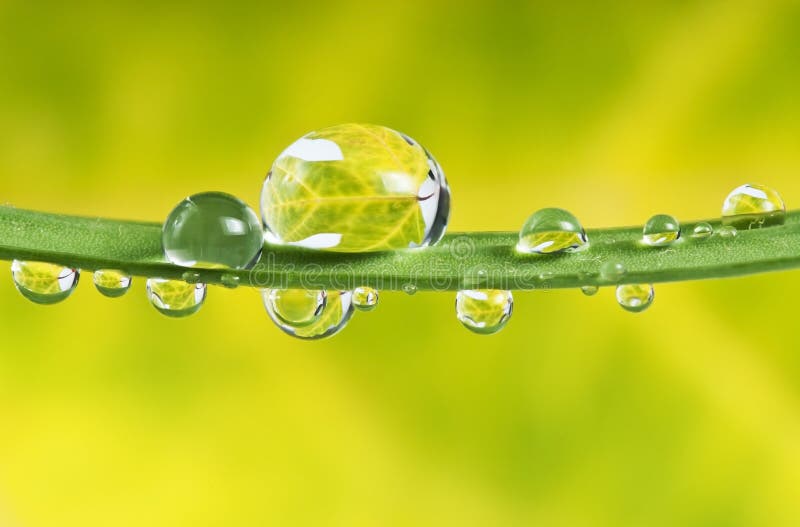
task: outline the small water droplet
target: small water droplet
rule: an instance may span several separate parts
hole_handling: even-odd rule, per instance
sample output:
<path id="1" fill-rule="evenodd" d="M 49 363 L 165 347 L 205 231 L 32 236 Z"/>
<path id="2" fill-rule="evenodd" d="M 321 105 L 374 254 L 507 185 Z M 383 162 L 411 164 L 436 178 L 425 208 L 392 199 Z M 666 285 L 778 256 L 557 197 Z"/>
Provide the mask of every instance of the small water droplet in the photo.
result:
<path id="1" fill-rule="evenodd" d="M 778 192 L 768 186 L 753 184 L 747 184 L 736 188 L 728 195 L 723 204 L 722 211 L 723 223 L 738 229 L 752 229 L 783 224 L 785 220 L 785 205 Z"/>
<path id="2" fill-rule="evenodd" d="M 370 287 L 357 287 L 353 292 L 353 305 L 361 311 L 372 311 L 377 307 L 379 299 L 379 295 L 378 291 Z"/>
<path id="3" fill-rule="evenodd" d="M 581 292 L 586 296 L 592 296 L 598 293 L 599 289 L 599 287 L 595 285 L 585 285 L 580 288 Z"/>
<path id="4" fill-rule="evenodd" d="M 611 261 L 605 261 L 600 266 L 599 270 L 600 278 L 605 281 L 612 282 L 617 282 L 625 276 L 626 272 L 625 266 L 621 262 Z"/>
<path id="5" fill-rule="evenodd" d="M 189 284 L 196 284 L 200 282 L 201 278 L 200 273 L 192 271 L 185 271 L 181 276 L 182 280 Z"/>
<path id="6" fill-rule="evenodd" d="M 544 271 L 538 274 L 538 276 L 541 281 L 548 281 L 554 278 L 554 273 L 550 271 Z"/>
<path id="7" fill-rule="evenodd" d="M 402 286 L 402 291 L 411 296 L 413 296 L 417 291 L 418 290 L 416 285 L 409 283 Z"/>
<path id="8" fill-rule="evenodd" d="M 712 225 L 706 222 L 702 222 L 695 225 L 692 233 L 692 237 L 696 239 L 706 239 L 713 235 L 714 231 Z"/>
<path id="9" fill-rule="evenodd" d="M 156 278 L 149 278 L 146 283 L 147 295 L 152 305 L 161 313 L 169 317 L 176 318 L 186 317 L 198 312 L 204 303 L 207 293 L 207 286 L 201 283 L 195 284 L 190 284 L 180 280 L 172 280 Z"/>
<path id="10" fill-rule="evenodd" d="M 499 290 L 462 290 L 457 293 L 456 300 L 456 312 L 458 320 L 468 329 L 476 333 L 486 335 L 496 333 L 505 327 L 513 312 L 513 297 L 511 291 Z"/>
<path id="11" fill-rule="evenodd" d="M 643 242 L 648 245 L 656 247 L 668 246 L 680 238 L 681 231 L 679 221 L 672 216 L 664 214 L 659 214 L 651 217 L 644 226 L 643 231 Z"/>
<path id="12" fill-rule="evenodd" d="M 230 273 L 224 273 L 220 278 L 221 283 L 227 288 L 232 289 L 237 288 L 240 284 L 240 279 L 237 275 Z"/>
<path id="13" fill-rule="evenodd" d="M 130 276 L 123 272 L 118 270 L 103 269 L 95 271 L 93 275 L 93 281 L 98 291 L 103 295 L 110 298 L 117 298 L 126 294 L 130 288 L 132 280 Z"/>
<path id="14" fill-rule="evenodd" d="M 289 289 L 269 289 L 261 291 L 266 310 L 270 318 L 281 330 L 290 335 L 305 340 L 317 340 L 332 336 L 339 332 L 347 325 L 354 311 L 351 292 L 336 291 Z"/>
<path id="15" fill-rule="evenodd" d="M 77 286 L 80 274 L 79 270 L 59 265 L 41 262 L 33 262 L 14 260 L 11 267 L 13 280 L 18 291 L 26 298 L 35 303 L 45 305 L 55 304 L 64 300 L 70 296 Z"/>
<path id="16" fill-rule="evenodd" d="M 519 252 L 528 254 L 535 253 L 544 254 L 560 252 L 572 252 L 588 247 L 588 239 L 582 226 L 575 216 L 566 210 L 555 208 L 546 208 L 538 211 L 531 215 L 521 229 L 517 246 Z"/>
<path id="17" fill-rule="evenodd" d="M 616 290 L 616 297 L 619 304 L 623 309 L 632 312 L 641 312 L 647 309 L 652 304 L 654 297 L 654 289 L 652 285 L 648 284 L 624 284 L 618 286 Z"/>
<path id="18" fill-rule="evenodd" d="M 720 237 L 728 239 L 731 239 L 736 237 L 738 233 L 737 229 L 735 227 L 728 225 L 724 225 L 719 228 L 717 232 Z"/>

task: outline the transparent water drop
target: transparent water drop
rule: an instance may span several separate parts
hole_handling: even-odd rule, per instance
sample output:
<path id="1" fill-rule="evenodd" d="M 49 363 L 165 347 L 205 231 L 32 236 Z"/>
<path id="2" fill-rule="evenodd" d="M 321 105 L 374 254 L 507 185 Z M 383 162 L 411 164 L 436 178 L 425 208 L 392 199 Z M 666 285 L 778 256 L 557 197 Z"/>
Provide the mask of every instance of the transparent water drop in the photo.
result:
<path id="1" fill-rule="evenodd" d="M 417 293 L 417 286 L 413 284 L 409 283 L 408 284 L 404 284 L 402 287 L 403 293 L 404 291 L 407 295 L 412 296 Z"/>
<path id="2" fill-rule="evenodd" d="M 456 314 L 459 321 L 469 330 L 482 335 L 487 335 L 496 333 L 505 327 L 513 312 L 513 296 L 511 291 L 499 290 L 462 290 L 456 294 Z"/>
<path id="3" fill-rule="evenodd" d="M 262 290 L 262 296 L 266 310 L 270 318 L 281 330 L 290 335 L 305 340 L 316 340 L 326 338 L 334 335 L 341 331 L 348 323 L 354 311 L 351 292 L 342 291 L 327 291 L 319 290 L 307 291 L 295 289 L 279 290 Z"/>
<path id="4" fill-rule="evenodd" d="M 364 252 L 427 246 L 437 243 L 444 235 L 450 215 L 450 193 L 444 173 L 438 163 L 428 151 L 406 135 L 385 127 L 371 124 L 342 124 L 309 133 L 285 149 L 275 161 L 263 185 L 261 196 L 261 211 L 267 239 L 270 243 L 295 245 L 307 248 L 346 252 Z M 307 214 L 311 206 L 315 214 Z"/>
<path id="5" fill-rule="evenodd" d="M 609 282 L 616 282 L 622 279 L 627 272 L 625 266 L 620 262 L 608 260 L 602 263 L 599 269 L 600 278 Z"/>
<path id="6" fill-rule="evenodd" d="M 237 288 L 240 284 L 240 279 L 237 275 L 229 273 L 224 273 L 220 278 L 221 283 L 227 288 L 233 289 Z"/>
<path id="7" fill-rule="evenodd" d="M 181 276 L 182 280 L 190 284 L 196 284 L 200 282 L 201 278 L 200 273 L 192 271 L 185 271 Z"/>
<path id="8" fill-rule="evenodd" d="M 598 293 L 599 289 L 599 287 L 595 285 L 585 285 L 580 288 L 581 292 L 586 296 L 593 296 Z"/>
<path id="9" fill-rule="evenodd" d="M 149 278 L 146 283 L 147 295 L 152 305 L 161 313 L 169 317 L 176 318 L 186 317 L 198 312 L 204 303 L 207 293 L 207 286 L 201 283 L 191 284 L 181 280 L 172 280 L 156 278 Z"/>
<path id="10" fill-rule="evenodd" d="M 616 290 L 616 297 L 617 301 L 622 308 L 631 312 L 640 312 L 645 310 L 652 304 L 654 297 L 654 287 L 650 284 L 624 284 L 618 286 Z"/>
<path id="11" fill-rule="evenodd" d="M 531 215 L 520 230 L 519 241 L 517 245 L 517 250 L 522 253 L 535 253 L 544 254 L 576 251 L 588 247 L 588 239 L 582 226 L 575 216 L 566 210 L 557 208 L 544 208 Z"/>
<path id="12" fill-rule="evenodd" d="M 778 192 L 768 186 L 753 184 L 747 184 L 736 188 L 728 195 L 723 204 L 722 211 L 723 224 L 732 226 L 738 229 L 751 229 L 784 224 L 785 218 L 785 205 Z"/>
<path id="13" fill-rule="evenodd" d="M 679 221 L 672 216 L 664 214 L 659 214 L 651 217 L 644 226 L 643 231 L 643 242 L 648 245 L 656 247 L 668 246 L 680 238 L 681 231 Z"/>
<path id="14" fill-rule="evenodd" d="M 728 239 L 736 238 L 738 231 L 735 227 L 728 225 L 724 225 L 719 228 L 717 232 L 720 237 Z"/>
<path id="15" fill-rule="evenodd" d="M 100 293 L 105 296 L 111 298 L 117 298 L 123 296 L 129 291 L 132 281 L 131 277 L 122 271 L 116 270 L 105 269 L 95 271 L 93 275 L 93 279 L 95 286 Z"/>
<path id="16" fill-rule="evenodd" d="M 35 303 L 45 305 L 55 304 L 64 300 L 70 296 L 77 286 L 80 274 L 79 270 L 55 264 L 14 260 L 11 266 L 13 280 L 18 291 L 26 298 Z"/>
<path id="17" fill-rule="evenodd" d="M 363 286 L 356 288 L 353 292 L 352 300 L 355 307 L 361 311 L 372 311 L 377 307 L 379 299 L 379 295 L 378 291 L 370 287 Z"/>
<path id="18" fill-rule="evenodd" d="M 208 192 L 191 196 L 178 204 L 168 217 L 162 230 L 162 241 L 166 258 L 174 264 L 186 267 L 224 268 L 243 269 L 252 266 L 258 258 L 263 247 L 263 233 L 260 221 L 256 213 L 241 200 L 228 194 L 217 192 Z"/>
<path id="19" fill-rule="evenodd" d="M 706 239 L 712 236 L 714 231 L 712 225 L 706 222 L 702 222 L 695 225 L 692 233 L 692 237 L 696 239 Z"/>

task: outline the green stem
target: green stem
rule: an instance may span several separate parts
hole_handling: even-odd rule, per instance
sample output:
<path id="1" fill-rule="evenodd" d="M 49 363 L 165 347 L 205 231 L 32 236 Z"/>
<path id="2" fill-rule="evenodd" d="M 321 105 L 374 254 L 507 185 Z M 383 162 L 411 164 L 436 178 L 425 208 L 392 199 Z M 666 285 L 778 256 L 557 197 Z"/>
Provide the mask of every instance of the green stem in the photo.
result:
<path id="1" fill-rule="evenodd" d="M 377 253 L 349 254 L 313 251 L 290 247 L 266 246 L 259 262 L 252 270 L 189 269 L 166 263 L 161 250 L 161 224 L 69 216 L 0 207 L 0 258 L 50 262 L 91 271 L 99 269 L 117 269 L 136 276 L 182 279 L 186 272 L 197 273 L 201 282 L 213 284 L 229 283 L 234 274 L 242 284 L 257 287 L 289 287 L 347 289 L 365 285 L 385 290 L 400 290 L 412 286 L 420 290 L 454 290 L 470 288 L 522 289 L 571 288 L 587 285 L 609 285 L 617 282 L 603 279 L 599 274 L 601 263 L 620 262 L 627 271 L 619 281 L 626 283 L 649 283 L 719 278 L 790 269 L 800 267 L 800 210 L 788 213 L 784 225 L 740 232 L 735 238 L 724 238 L 718 235 L 702 240 L 689 237 L 696 222 L 683 225 L 684 236 L 666 249 L 641 246 L 641 227 L 588 230 L 591 247 L 578 253 L 550 255 L 521 255 L 516 252 L 517 232 L 454 233 L 447 235 L 437 246 L 421 249 Z M 708 220 L 717 229 L 719 220 Z"/>

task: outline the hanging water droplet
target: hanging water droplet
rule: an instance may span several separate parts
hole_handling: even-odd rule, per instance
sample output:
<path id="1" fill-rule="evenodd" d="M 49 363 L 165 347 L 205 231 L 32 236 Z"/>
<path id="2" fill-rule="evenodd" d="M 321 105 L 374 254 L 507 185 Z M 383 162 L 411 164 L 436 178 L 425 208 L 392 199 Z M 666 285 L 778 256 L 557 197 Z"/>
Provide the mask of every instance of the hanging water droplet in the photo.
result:
<path id="1" fill-rule="evenodd" d="M 98 291 L 106 297 L 117 298 L 122 296 L 127 293 L 130 288 L 132 282 L 131 277 L 122 271 L 116 270 L 103 269 L 95 271 L 93 275 L 93 281 Z"/>
<path id="2" fill-rule="evenodd" d="M 735 227 L 728 225 L 724 225 L 719 228 L 717 232 L 720 237 L 728 239 L 731 239 L 736 237 L 738 233 L 737 229 Z"/>
<path id="3" fill-rule="evenodd" d="M 322 290 L 306 291 L 297 289 L 275 290 L 262 290 L 262 296 L 266 310 L 270 318 L 281 330 L 290 335 L 305 340 L 316 340 L 332 336 L 341 331 L 347 324 L 353 313 L 352 293 L 343 291 L 333 291 L 327 292 Z"/>
<path id="4" fill-rule="evenodd" d="M 370 287 L 363 286 L 365 287 L 359 287 L 354 290 L 352 300 L 355 307 L 362 311 L 372 311 L 377 307 L 379 299 L 379 295 L 378 291 Z"/>
<path id="5" fill-rule="evenodd" d="M 713 229 L 712 225 L 706 222 L 702 222 L 695 225 L 692 233 L 692 237 L 696 239 L 706 239 L 713 235 Z"/>
<path id="6" fill-rule="evenodd" d="M 77 286 L 80 274 L 79 270 L 59 265 L 41 262 L 33 262 L 14 260 L 11 267 L 13 280 L 18 291 L 25 297 L 34 303 L 46 305 L 58 303 L 69 297 Z"/>
<path id="7" fill-rule="evenodd" d="M 580 223 L 574 215 L 565 210 L 557 208 L 544 208 L 531 215 L 520 230 L 519 241 L 517 245 L 517 250 L 522 253 L 535 253 L 546 254 L 560 252 L 572 252 L 588 247 L 588 239 Z"/>
<path id="8" fill-rule="evenodd" d="M 768 186 L 753 184 L 747 184 L 736 188 L 728 195 L 723 204 L 722 211 L 723 223 L 740 229 L 751 229 L 783 224 L 785 220 L 785 205 L 778 192 Z"/>
<path id="9" fill-rule="evenodd" d="M 654 290 L 652 285 L 648 284 L 624 284 L 618 286 L 616 290 L 616 297 L 619 304 L 623 309 L 632 312 L 640 312 L 645 310 L 652 304 L 654 297 Z"/>
<path id="10" fill-rule="evenodd" d="M 237 288 L 240 284 L 240 279 L 237 275 L 230 273 L 224 273 L 220 278 L 221 283 L 227 288 L 232 289 Z"/>
<path id="11" fill-rule="evenodd" d="M 195 195 L 185 199 L 171 212 L 164 225 L 162 233 L 162 241 L 166 258 L 174 264 L 187 267 L 227 268 L 240 269 L 247 268 L 255 263 L 263 247 L 263 233 L 261 223 L 256 213 L 241 200 L 228 194 L 217 192 L 208 192 Z"/>
<path id="12" fill-rule="evenodd" d="M 407 295 L 412 296 L 416 294 L 417 290 L 418 290 L 416 285 L 409 283 L 402 285 L 402 289 Z"/>
<path id="13" fill-rule="evenodd" d="M 643 231 L 643 242 L 648 245 L 658 247 L 667 246 L 679 239 L 681 231 L 679 221 L 672 216 L 664 214 L 659 214 L 651 217 L 644 226 Z"/>
<path id="14" fill-rule="evenodd" d="M 599 287 L 595 285 L 585 285 L 580 288 L 581 292 L 586 296 L 592 296 L 598 293 L 599 289 Z"/>
<path id="15" fill-rule="evenodd" d="M 462 290 L 457 293 L 456 300 L 456 312 L 458 320 L 468 329 L 476 333 L 486 335 L 496 333 L 505 327 L 513 312 L 513 296 L 511 291 L 499 290 Z"/>
<path id="16" fill-rule="evenodd" d="M 201 278 L 200 273 L 192 271 L 185 271 L 181 276 L 182 280 L 190 284 L 196 284 L 200 282 Z"/>
<path id="17" fill-rule="evenodd" d="M 147 279 L 146 287 L 148 299 L 159 312 L 169 317 L 180 318 L 189 316 L 199 311 L 205 301 L 207 292 L 207 286 L 201 283 L 195 284 L 190 284 L 180 280 L 171 280 L 156 278 Z"/>
<path id="18" fill-rule="evenodd" d="M 600 278 L 609 282 L 617 282 L 625 276 L 626 272 L 625 266 L 621 262 L 611 261 L 606 261 L 601 264 L 599 270 Z"/>

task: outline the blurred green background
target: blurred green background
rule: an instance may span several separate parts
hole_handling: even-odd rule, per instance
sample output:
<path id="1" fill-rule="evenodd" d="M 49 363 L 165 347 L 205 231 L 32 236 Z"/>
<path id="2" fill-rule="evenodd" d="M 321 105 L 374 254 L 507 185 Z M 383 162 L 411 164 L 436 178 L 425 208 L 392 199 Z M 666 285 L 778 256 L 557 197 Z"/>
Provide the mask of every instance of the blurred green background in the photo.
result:
<path id="1" fill-rule="evenodd" d="M 461 328 L 453 314 L 453 295 L 385 293 L 376 313 L 357 316 L 337 338 L 311 344 L 290 339 L 269 323 L 256 291 L 212 289 L 205 309 L 189 320 L 168 320 L 147 304 L 141 279 L 129 295 L 115 302 L 96 294 L 87 275 L 69 302 L 53 307 L 35 306 L 15 292 L 9 275 L 0 284 L 0 526 L 361 526 L 584 526 L 788 526 L 800 523 L 800 355 L 796 330 L 800 272 L 731 280 L 661 285 L 652 309 L 634 316 L 616 307 L 611 289 L 589 299 L 574 291 L 518 293 L 514 320 L 496 337 L 478 337 Z M 159 221 L 189 193 L 214 189 L 234 193 L 256 207 L 262 178 L 279 151 L 307 131 L 344 121 L 384 123 L 418 139 L 435 154 L 449 176 L 454 198 L 451 230 L 516 230 L 534 209 L 565 206 L 591 227 L 642 223 L 652 213 L 667 212 L 686 219 L 715 216 L 728 190 L 750 180 L 776 186 L 792 209 L 800 205 L 800 3 L 775 1 L 537 2 L 355 1 L 203 5 L 195 2 L 0 2 L 0 200 L 24 208 Z"/>

